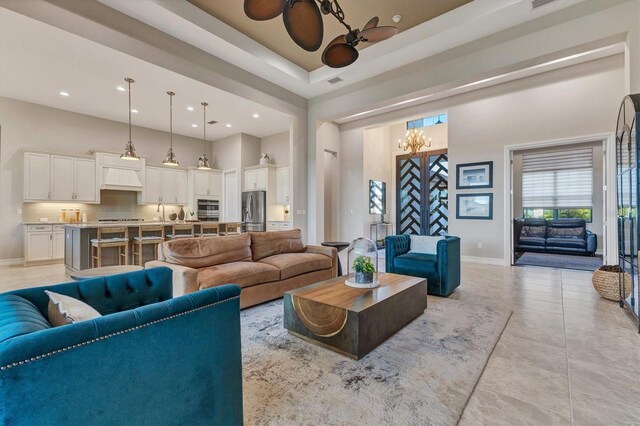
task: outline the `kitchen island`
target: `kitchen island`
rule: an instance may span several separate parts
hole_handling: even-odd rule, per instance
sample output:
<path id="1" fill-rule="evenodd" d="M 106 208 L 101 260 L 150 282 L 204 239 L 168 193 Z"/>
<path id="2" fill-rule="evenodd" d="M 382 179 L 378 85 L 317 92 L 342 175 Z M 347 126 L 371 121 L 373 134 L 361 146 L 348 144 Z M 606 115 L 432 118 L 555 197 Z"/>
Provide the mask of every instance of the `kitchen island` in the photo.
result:
<path id="1" fill-rule="evenodd" d="M 98 229 L 112 227 L 127 227 L 129 238 L 129 261 L 130 263 L 131 246 L 133 237 L 138 235 L 140 225 L 163 225 L 165 230 L 165 235 L 170 233 L 174 224 L 194 224 L 194 233 L 196 236 L 200 235 L 202 221 L 116 221 L 114 222 L 100 222 L 64 223 L 64 258 L 66 273 L 70 275 L 81 270 L 92 268 L 91 245 L 91 240 L 97 238 Z M 106 248 L 103 251 L 103 265 L 108 265 L 117 264 L 117 251 Z M 220 227 L 220 232 L 225 232 L 226 228 L 227 222 L 217 222 Z"/>

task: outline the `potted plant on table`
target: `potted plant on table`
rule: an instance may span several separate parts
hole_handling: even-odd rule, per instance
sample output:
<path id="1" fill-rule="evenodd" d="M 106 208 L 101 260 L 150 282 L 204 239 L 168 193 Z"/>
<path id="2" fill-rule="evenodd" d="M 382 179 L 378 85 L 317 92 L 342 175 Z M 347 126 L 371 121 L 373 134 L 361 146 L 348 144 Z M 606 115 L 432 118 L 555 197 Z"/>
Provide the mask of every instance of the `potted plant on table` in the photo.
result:
<path id="1" fill-rule="evenodd" d="M 354 259 L 353 268 L 355 272 L 355 279 L 356 283 L 362 284 L 373 283 L 373 275 L 375 271 L 375 268 L 370 258 L 366 256 L 359 256 Z"/>

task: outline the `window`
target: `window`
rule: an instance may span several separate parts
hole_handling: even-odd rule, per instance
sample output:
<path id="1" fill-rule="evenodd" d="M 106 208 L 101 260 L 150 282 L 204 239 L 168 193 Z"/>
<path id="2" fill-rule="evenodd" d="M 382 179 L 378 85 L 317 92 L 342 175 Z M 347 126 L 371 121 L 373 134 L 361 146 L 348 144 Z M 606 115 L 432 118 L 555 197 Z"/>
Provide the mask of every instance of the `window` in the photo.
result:
<path id="1" fill-rule="evenodd" d="M 430 126 L 445 123 L 447 122 L 447 114 L 440 114 L 435 116 L 422 118 L 406 122 L 406 129 L 409 130 L 413 128 L 418 128 Z"/>
<path id="2" fill-rule="evenodd" d="M 593 152 L 591 148 L 573 150 L 528 154 L 523 155 L 522 195 L 524 217 L 555 218 L 582 218 L 592 223 L 593 192 Z"/>
<path id="3" fill-rule="evenodd" d="M 528 218 L 542 218 L 546 219 L 569 218 L 580 218 L 585 219 L 586 222 L 591 223 L 592 221 L 592 209 L 590 208 L 555 209 L 531 208 L 525 208 L 523 211 L 523 217 Z"/>

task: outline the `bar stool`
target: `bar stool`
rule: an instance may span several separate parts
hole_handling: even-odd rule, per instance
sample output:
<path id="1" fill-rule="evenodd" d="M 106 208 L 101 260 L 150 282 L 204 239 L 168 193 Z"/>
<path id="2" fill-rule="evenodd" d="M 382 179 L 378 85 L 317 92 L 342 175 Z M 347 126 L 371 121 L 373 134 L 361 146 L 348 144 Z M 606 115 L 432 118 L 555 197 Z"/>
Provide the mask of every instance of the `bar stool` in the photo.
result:
<path id="1" fill-rule="evenodd" d="M 153 245 L 153 260 L 157 260 L 157 245 L 164 241 L 164 225 L 140 225 L 138 232 L 138 236 L 133 237 L 132 258 L 132 264 L 137 264 L 141 266 L 143 265 L 143 251 L 145 245 Z M 136 260 L 136 255 L 137 257 L 137 263 Z"/>
<path id="2" fill-rule="evenodd" d="M 102 248 L 118 248 L 118 265 L 122 265 L 124 259 L 124 265 L 128 265 L 128 229 L 124 226 L 115 226 L 113 227 L 98 227 L 97 234 L 97 238 L 91 240 L 92 267 L 102 267 Z"/>
<path id="3" fill-rule="evenodd" d="M 236 235 L 241 233 L 241 223 L 239 222 L 228 222 L 230 223 L 226 223 L 225 230 L 225 235 Z"/>
<path id="4" fill-rule="evenodd" d="M 204 222 L 199 226 L 201 226 L 201 230 L 200 237 L 210 237 L 219 236 L 220 234 L 219 224 L 215 222 Z"/>
<path id="5" fill-rule="evenodd" d="M 185 238 L 194 238 L 194 224 L 173 224 L 171 233 L 166 235 L 166 238 L 170 239 Z"/>

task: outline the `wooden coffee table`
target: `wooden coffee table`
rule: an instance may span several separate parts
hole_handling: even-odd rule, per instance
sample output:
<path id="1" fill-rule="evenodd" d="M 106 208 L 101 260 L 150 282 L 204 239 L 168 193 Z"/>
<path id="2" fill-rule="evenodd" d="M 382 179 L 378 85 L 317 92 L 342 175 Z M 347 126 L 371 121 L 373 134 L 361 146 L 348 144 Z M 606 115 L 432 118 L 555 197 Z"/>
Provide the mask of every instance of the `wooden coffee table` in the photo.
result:
<path id="1" fill-rule="evenodd" d="M 346 277 L 338 277 L 284 293 L 284 327 L 292 334 L 355 359 L 361 358 L 413 320 L 422 314 L 427 307 L 427 283 L 425 279 L 388 273 L 379 273 L 380 286 L 373 289 L 362 289 L 350 287 L 344 284 Z"/>

